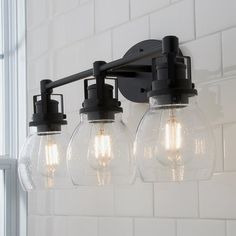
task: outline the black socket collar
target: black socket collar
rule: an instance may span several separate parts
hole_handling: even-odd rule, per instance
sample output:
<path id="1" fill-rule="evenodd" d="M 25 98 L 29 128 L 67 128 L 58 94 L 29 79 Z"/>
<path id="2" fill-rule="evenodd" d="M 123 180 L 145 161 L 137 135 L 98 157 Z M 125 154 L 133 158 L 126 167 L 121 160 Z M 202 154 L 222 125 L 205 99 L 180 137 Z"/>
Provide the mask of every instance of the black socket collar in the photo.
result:
<path id="1" fill-rule="evenodd" d="M 63 97 L 61 94 L 51 94 L 52 91 L 45 91 L 41 89 L 41 95 L 35 95 L 33 98 L 33 108 L 34 112 L 32 117 L 32 121 L 29 124 L 29 126 L 36 126 L 37 128 L 37 132 L 52 132 L 61 131 L 61 126 L 67 124 L 66 117 L 64 113 L 63 104 Z M 52 95 L 54 96 L 58 96 L 60 97 L 61 107 L 61 112 L 59 112 L 59 103 L 58 101 L 51 98 Z M 41 86 L 47 83 L 52 82 L 49 80 L 42 80 L 41 82 Z M 42 99 L 38 100 L 39 96 Z"/>
<path id="2" fill-rule="evenodd" d="M 117 113 L 123 112 L 123 109 L 119 106 L 121 106 L 121 104 L 117 97 L 113 98 L 113 86 L 108 84 L 103 84 L 102 88 L 103 92 L 101 93 L 101 97 L 98 96 L 98 91 L 97 84 L 93 84 L 89 86 L 85 86 L 85 99 L 82 105 L 83 108 L 80 109 L 80 113 L 89 115 L 88 116 L 88 120 L 92 122 L 92 121 L 96 122 L 100 120 L 114 120 L 116 112 Z"/>
<path id="3" fill-rule="evenodd" d="M 148 97 L 157 97 L 157 101 L 160 105 L 181 104 L 189 104 L 189 97 L 197 95 L 197 91 L 191 79 L 191 61 L 190 57 L 183 56 L 179 49 L 179 44 L 177 36 L 165 36 L 162 41 L 162 51 L 163 57 L 160 58 L 160 60 L 156 61 L 156 73 L 154 76 L 152 83 L 152 90 L 148 93 Z"/>
<path id="4" fill-rule="evenodd" d="M 84 80 L 84 93 L 85 99 L 82 105 L 83 108 L 80 109 L 80 113 L 87 114 L 89 122 L 98 122 L 102 120 L 110 120 L 107 122 L 112 122 L 115 118 L 115 114 L 123 111 L 120 101 L 118 101 L 118 83 L 116 78 L 115 81 L 115 97 L 113 97 L 113 86 L 105 83 L 106 76 L 106 72 L 100 70 L 102 66 L 107 63 L 103 61 L 96 61 L 93 65 L 93 72 L 96 83 L 88 86 L 89 79 Z"/>

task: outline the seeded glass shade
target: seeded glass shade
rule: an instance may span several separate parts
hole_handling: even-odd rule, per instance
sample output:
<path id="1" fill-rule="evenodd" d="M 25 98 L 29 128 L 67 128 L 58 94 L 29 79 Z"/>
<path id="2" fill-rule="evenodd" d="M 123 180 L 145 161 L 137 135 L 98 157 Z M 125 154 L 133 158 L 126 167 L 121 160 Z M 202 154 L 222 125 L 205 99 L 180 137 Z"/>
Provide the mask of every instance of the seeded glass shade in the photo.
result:
<path id="1" fill-rule="evenodd" d="M 121 114 L 115 114 L 115 119 L 93 120 L 88 120 L 86 114 L 81 114 L 81 120 L 73 135 L 69 144 L 67 156 L 68 166 L 72 180 L 75 185 L 95 185 L 128 184 L 132 183 L 135 176 L 135 163 L 132 154 L 132 146 L 128 131 L 121 118 Z"/>
<path id="2" fill-rule="evenodd" d="M 137 159 L 138 167 L 141 178 L 146 182 L 176 181 L 199 180 L 207 179 L 211 177 L 213 171 L 215 159 L 215 145 L 212 132 L 203 114 L 194 99 L 188 104 L 174 104 L 162 106 L 158 105 L 157 98 L 153 96 L 150 100 L 150 107 L 139 124 L 135 140 L 134 154 Z"/>
<path id="3" fill-rule="evenodd" d="M 67 134 L 60 131 L 56 131 L 52 132 L 38 132 L 33 134 L 28 137 L 26 142 L 20 154 L 19 162 L 18 167 L 19 177 L 22 184 L 23 188 L 27 191 L 38 189 L 51 189 L 64 188 L 72 186 L 67 169 L 66 162 L 66 154 L 67 146 L 69 142 L 69 138 Z"/>

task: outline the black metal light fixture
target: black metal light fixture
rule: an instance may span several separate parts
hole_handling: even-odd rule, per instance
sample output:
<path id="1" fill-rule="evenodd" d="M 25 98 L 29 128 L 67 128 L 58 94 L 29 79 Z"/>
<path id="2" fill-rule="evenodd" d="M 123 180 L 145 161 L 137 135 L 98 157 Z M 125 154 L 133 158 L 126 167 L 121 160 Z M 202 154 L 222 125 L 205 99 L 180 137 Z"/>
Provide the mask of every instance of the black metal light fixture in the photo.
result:
<path id="1" fill-rule="evenodd" d="M 58 187 L 66 174 L 65 151 L 67 149 L 67 165 L 74 185 L 83 185 L 128 184 L 134 180 L 136 173 L 136 164 L 142 179 L 147 182 L 166 181 L 177 181 L 208 178 L 212 175 L 214 160 L 214 144 L 211 131 L 200 110 L 192 99 L 197 93 L 191 78 L 191 62 L 190 57 L 183 56 L 179 49 L 178 38 L 174 36 L 166 36 L 162 42 L 157 40 L 146 40 L 135 45 L 121 59 L 107 63 L 100 61 L 95 62 L 92 69 L 55 81 L 45 80 L 41 81 L 41 100 L 37 100 L 38 96 L 34 96 L 34 109 L 33 120 L 29 125 L 37 127 L 37 133 L 30 137 L 22 150 L 19 162 L 19 175 L 24 188 L 29 190 L 41 187 L 47 188 Z M 58 111 L 58 102 L 52 99 L 52 89 L 82 79 L 84 79 L 84 91 L 85 99 L 80 110 L 81 120 L 73 134 L 67 148 L 67 142 L 57 142 L 57 138 L 61 136 L 61 126 L 66 124 L 65 115 L 63 111 L 63 100 L 61 94 L 61 112 Z M 149 101 L 150 107 L 140 122 L 133 146 L 126 128 L 121 118 L 122 109 L 121 104 L 118 100 L 118 89 L 129 101 L 141 103 Z M 115 87 L 105 82 L 112 78 L 115 82 Z M 94 79 L 87 79 L 93 75 Z"/>

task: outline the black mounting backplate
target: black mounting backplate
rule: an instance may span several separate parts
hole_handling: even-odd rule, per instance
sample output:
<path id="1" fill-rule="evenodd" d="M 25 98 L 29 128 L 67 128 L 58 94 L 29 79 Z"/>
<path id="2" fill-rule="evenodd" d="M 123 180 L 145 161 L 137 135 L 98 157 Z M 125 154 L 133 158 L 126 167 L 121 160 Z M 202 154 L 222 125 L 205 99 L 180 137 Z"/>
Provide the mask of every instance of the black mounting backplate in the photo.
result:
<path id="1" fill-rule="evenodd" d="M 151 72 L 136 72 L 136 76 L 134 77 L 129 77 L 119 76 L 117 77 L 118 81 L 118 87 L 122 95 L 127 99 L 133 102 L 140 103 L 148 103 L 147 92 L 151 90 L 152 74 Z M 135 45 L 127 51 L 125 55 L 123 56 L 125 57 L 138 54 L 141 52 L 149 51 L 153 49 L 161 50 L 160 51 L 160 56 L 162 52 L 162 41 L 158 40 L 145 40 Z M 134 65 L 138 66 L 139 65 L 152 66 L 152 58 L 146 58 L 135 62 L 130 65 Z"/>

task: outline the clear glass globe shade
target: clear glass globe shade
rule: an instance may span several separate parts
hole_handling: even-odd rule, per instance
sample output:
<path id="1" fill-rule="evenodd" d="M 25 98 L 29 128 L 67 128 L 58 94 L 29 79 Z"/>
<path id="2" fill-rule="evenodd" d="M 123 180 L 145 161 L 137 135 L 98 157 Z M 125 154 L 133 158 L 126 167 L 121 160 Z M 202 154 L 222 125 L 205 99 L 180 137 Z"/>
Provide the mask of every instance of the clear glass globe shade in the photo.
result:
<path id="1" fill-rule="evenodd" d="M 28 191 L 38 189 L 51 189 L 64 188 L 72 186 L 67 169 L 66 160 L 66 154 L 67 146 L 69 142 L 69 136 L 65 133 L 56 131 L 58 132 L 45 132 L 35 133 L 29 136 L 26 141 L 20 153 L 20 157 L 18 163 L 18 171 L 20 180 L 24 190 Z"/>
<path id="2" fill-rule="evenodd" d="M 87 119 L 87 115 L 82 114 L 80 123 L 74 132 L 68 147 L 67 157 L 68 167 L 72 180 L 75 185 L 99 185 L 122 184 L 129 184 L 133 182 L 135 175 L 135 163 L 132 154 L 132 147 L 129 134 L 127 129 L 121 118 L 121 114 L 116 114 L 114 120 L 106 120 L 92 121 Z"/>
<path id="3" fill-rule="evenodd" d="M 173 104 L 165 107 L 158 105 L 156 97 L 150 99 L 150 108 L 143 117 L 138 127 L 135 140 L 134 150 L 134 154 L 137 159 L 138 166 L 141 177 L 145 182 L 174 181 L 193 180 L 208 179 L 212 174 L 214 166 L 215 154 L 215 145 L 212 132 L 203 114 L 194 99 L 184 106 L 176 104 Z"/>

